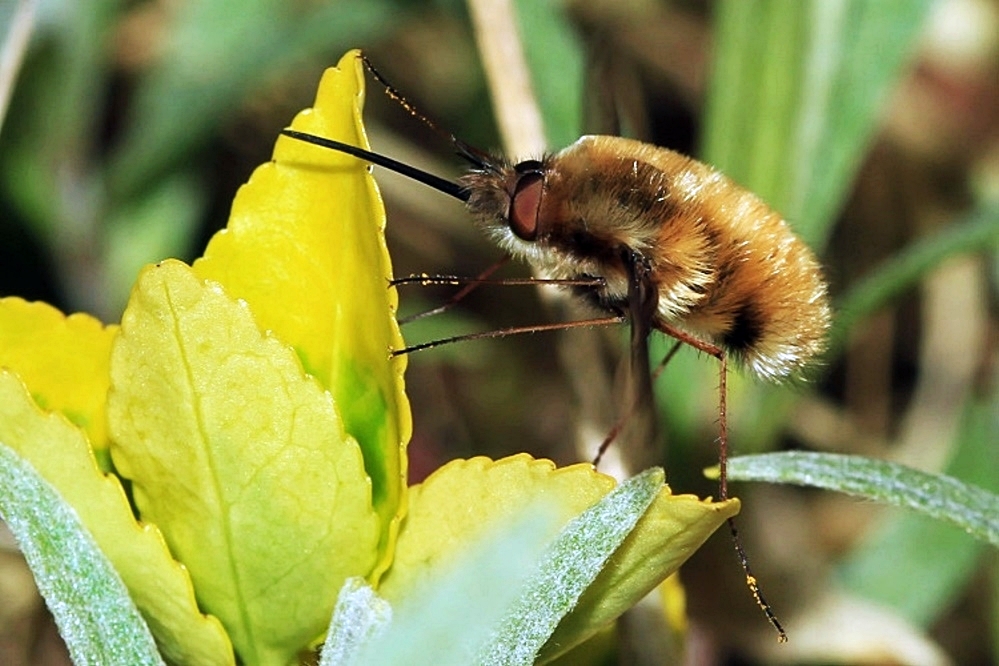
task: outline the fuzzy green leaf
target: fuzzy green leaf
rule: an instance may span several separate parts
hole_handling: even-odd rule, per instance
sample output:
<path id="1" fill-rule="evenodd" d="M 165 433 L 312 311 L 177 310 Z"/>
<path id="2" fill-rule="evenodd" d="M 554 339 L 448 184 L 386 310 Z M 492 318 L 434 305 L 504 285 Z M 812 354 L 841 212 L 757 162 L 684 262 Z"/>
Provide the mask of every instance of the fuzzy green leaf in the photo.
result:
<path id="1" fill-rule="evenodd" d="M 149 629 L 132 601 L 122 580 L 100 549 L 73 509 L 39 473 L 12 449 L 0 442 L 0 515 L 14 533 L 71 654 L 74 663 L 80 665 L 129 664 L 163 664 Z"/>
<path id="2" fill-rule="evenodd" d="M 591 518 L 578 518 L 614 491 L 614 480 L 595 472 L 590 464 L 556 469 L 551 462 L 520 455 L 497 461 L 480 458 L 452 461 L 411 491 L 411 510 L 401 531 L 396 558 L 379 591 L 398 610 L 389 641 L 396 651 L 373 663 L 396 663 L 408 654 L 430 655 L 428 663 L 469 663 L 487 643 L 528 646 L 532 662 L 541 646 L 540 663 L 552 659 L 601 630 L 678 568 L 725 519 L 739 511 L 737 499 L 717 504 L 688 495 L 673 496 L 655 472 L 632 483 L 657 487 L 649 509 L 641 511 L 633 530 L 620 509 L 611 511 L 616 528 L 625 528 L 626 536 L 607 561 L 597 562 L 598 544 L 609 535 L 598 530 L 585 545 L 577 544 L 574 553 L 588 562 L 569 576 L 569 562 L 546 552 L 564 527 L 580 519 L 584 530 L 595 527 Z M 625 504 L 635 500 L 635 487 L 624 488 Z M 497 654 L 483 655 L 480 663 L 492 663 Z M 573 589 L 548 586 L 554 580 Z"/>
<path id="3" fill-rule="evenodd" d="M 371 640 L 371 625 L 383 622 L 384 611 L 372 601 L 372 593 L 345 587 L 340 603 L 354 611 L 341 613 L 340 620 L 345 626 L 332 629 L 326 651 L 344 654 L 357 640 L 357 634 L 367 634 L 369 640 L 362 653 L 346 663 L 365 664 L 448 664 L 531 665 L 564 616 L 571 611 L 663 489 L 663 470 L 652 469 L 618 486 L 592 507 L 580 513 L 552 539 L 552 531 L 560 522 L 560 498 L 542 495 L 524 507 L 524 511 L 478 543 L 443 574 L 414 588 L 416 593 L 400 601 L 391 626 Z"/>
<path id="4" fill-rule="evenodd" d="M 0 439 L 33 467 L 69 503 L 121 577 L 157 640 L 161 653 L 169 662 L 194 666 L 220 666 L 234 663 L 232 646 L 220 623 L 215 617 L 203 615 L 198 609 L 188 570 L 173 560 L 161 533 L 154 524 L 136 522 L 121 483 L 116 476 L 102 473 L 83 430 L 70 423 L 62 414 L 40 410 L 19 377 L 8 370 L 0 370 Z"/>
<path id="5" fill-rule="evenodd" d="M 414 666 L 463 666 L 476 662 L 475 655 L 481 650 L 516 600 L 529 574 L 533 571 L 560 524 L 558 498 L 540 497 L 523 506 L 524 512 L 490 525 L 491 531 L 451 560 L 450 565 L 412 588 L 411 594 L 395 603 L 392 624 L 349 663 L 358 666 L 391 666 L 402 663 Z"/>
<path id="6" fill-rule="evenodd" d="M 595 505 L 581 514 L 567 525 L 543 555 L 536 572 L 528 581 L 516 602 L 508 611 L 490 643 L 478 653 L 476 663 L 488 665 L 530 665 L 563 618 L 577 605 L 580 597 L 600 573 L 609 558 L 618 548 L 648 509 L 663 485 L 662 469 L 654 468 L 622 483 Z"/>
<path id="7" fill-rule="evenodd" d="M 960 527 L 975 537 L 999 546 L 999 496 L 949 476 L 925 473 L 902 465 L 857 456 L 803 452 L 787 452 L 733 458 L 729 460 L 728 475 L 730 480 L 784 483 L 823 488 L 913 510 Z"/>
<path id="8" fill-rule="evenodd" d="M 326 639 L 321 652 L 320 666 L 341 666 L 355 661 L 358 651 L 381 634 L 392 620 L 392 607 L 376 593 L 362 578 L 354 577 L 345 582 L 339 593 Z"/>

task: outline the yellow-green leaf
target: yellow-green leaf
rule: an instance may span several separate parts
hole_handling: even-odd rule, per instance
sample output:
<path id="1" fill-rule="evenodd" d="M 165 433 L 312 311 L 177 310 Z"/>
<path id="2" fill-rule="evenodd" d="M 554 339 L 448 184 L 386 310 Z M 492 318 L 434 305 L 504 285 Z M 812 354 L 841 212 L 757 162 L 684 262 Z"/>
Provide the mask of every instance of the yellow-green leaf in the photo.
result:
<path id="1" fill-rule="evenodd" d="M 389 552 L 399 516 L 405 511 L 406 462 L 404 446 L 411 434 L 411 418 L 402 383 L 405 357 L 388 360 L 389 350 L 404 346 L 394 318 L 397 301 L 396 291 L 387 287 L 392 270 L 384 240 L 384 208 L 366 165 L 357 159 L 282 136 L 276 144 L 273 162 L 259 167 L 237 195 L 227 228 L 216 235 L 194 267 L 199 276 L 220 282 L 231 296 L 247 301 L 261 329 L 270 331 L 297 351 L 306 370 L 333 392 L 348 432 L 360 442 L 373 487 L 374 504 L 383 522 L 385 553 Z M 360 118 L 363 95 L 363 72 L 357 51 L 352 51 L 322 77 L 314 108 L 299 113 L 291 128 L 364 147 L 368 146 Z"/>
<path id="2" fill-rule="evenodd" d="M 99 458 L 104 462 L 107 443 L 106 396 L 109 382 L 108 371 L 111 342 L 117 330 L 115 326 L 105 326 L 89 315 L 75 314 L 68 317 L 48 304 L 11 297 L 0 299 L 0 366 L 14 370 L 28 387 L 36 403 L 44 409 L 62 412 L 71 421 L 85 430 Z"/>
<path id="3" fill-rule="evenodd" d="M 221 666 L 234 663 L 232 649 L 224 630 L 214 617 L 202 615 L 196 605 L 190 579 L 185 570 L 172 559 L 160 533 L 153 525 L 137 525 L 118 479 L 99 470 L 84 433 L 58 413 L 43 413 L 33 401 L 17 375 L 0 369 L 0 439 L 25 459 L 71 504 L 102 550 L 113 564 L 128 588 L 131 596 L 147 621 L 165 658 L 172 662 L 188 665 Z"/>
<path id="4" fill-rule="evenodd" d="M 188 266 L 174 260 L 143 270 L 124 314 L 120 334 L 112 349 L 109 409 L 113 460 L 123 476 L 132 480 L 134 499 L 143 519 L 159 525 L 175 557 L 189 569 L 202 608 L 221 619 L 244 663 L 283 665 L 325 629 L 339 587 L 348 576 L 368 575 L 376 561 L 380 522 L 371 505 L 371 490 L 357 443 L 344 432 L 332 395 L 304 371 L 295 352 L 276 338 L 261 332 L 246 304 L 231 299 L 218 284 L 199 279 Z"/>

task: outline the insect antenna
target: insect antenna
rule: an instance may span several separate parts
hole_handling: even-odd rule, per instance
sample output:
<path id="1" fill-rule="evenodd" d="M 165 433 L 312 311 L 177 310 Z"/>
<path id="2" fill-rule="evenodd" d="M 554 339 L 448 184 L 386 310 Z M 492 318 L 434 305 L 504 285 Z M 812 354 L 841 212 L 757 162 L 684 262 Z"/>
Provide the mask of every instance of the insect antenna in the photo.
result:
<path id="1" fill-rule="evenodd" d="M 301 141 L 347 154 L 403 175 L 464 202 L 469 201 L 470 193 L 466 188 L 459 184 L 383 155 L 332 139 L 287 128 L 282 130 L 281 134 Z M 368 58 L 362 54 L 361 59 L 374 78 L 382 85 L 387 95 L 401 106 L 410 114 L 446 140 L 454 147 L 458 155 L 471 164 L 474 169 L 497 172 L 499 167 L 496 159 L 487 153 L 461 140 L 451 133 L 443 130 L 420 111 L 390 84 L 374 66 Z"/>
<path id="2" fill-rule="evenodd" d="M 304 142 L 350 155 L 357 158 L 390 170 L 405 176 L 455 198 L 466 203 L 470 197 L 470 192 L 461 185 L 399 161 L 387 156 L 332 139 L 286 128 L 281 130 L 281 134 Z"/>
<path id="3" fill-rule="evenodd" d="M 452 133 L 444 130 L 422 113 L 391 84 L 374 66 L 372 62 L 362 53 L 361 58 L 365 65 L 372 75 L 383 87 L 387 95 L 401 106 L 410 114 L 436 133 L 446 139 L 456 150 L 457 154 L 470 163 L 475 168 L 493 171 L 497 171 L 496 160 L 489 154 L 469 144 L 458 138 Z"/>

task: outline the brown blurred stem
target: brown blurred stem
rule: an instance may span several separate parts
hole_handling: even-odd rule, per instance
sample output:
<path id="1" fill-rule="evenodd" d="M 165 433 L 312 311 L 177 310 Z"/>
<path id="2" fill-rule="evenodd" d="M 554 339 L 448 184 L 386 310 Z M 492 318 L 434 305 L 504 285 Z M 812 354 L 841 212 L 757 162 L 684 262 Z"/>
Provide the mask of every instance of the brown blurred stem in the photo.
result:
<path id="1" fill-rule="evenodd" d="M 493 104 L 506 154 L 518 159 L 539 155 L 547 148 L 541 112 L 531 82 L 530 72 L 525 58 L 512 0 L 469 0 L 468 5 Z"/>
<path id="2" fill-rule="evenodd" d="M 34 0 L 21 0 L 18 4 L 0 50 L 0 129 L 3 123 L 14 87 L 27 50 L 34 24 L 38 1 Z"/>

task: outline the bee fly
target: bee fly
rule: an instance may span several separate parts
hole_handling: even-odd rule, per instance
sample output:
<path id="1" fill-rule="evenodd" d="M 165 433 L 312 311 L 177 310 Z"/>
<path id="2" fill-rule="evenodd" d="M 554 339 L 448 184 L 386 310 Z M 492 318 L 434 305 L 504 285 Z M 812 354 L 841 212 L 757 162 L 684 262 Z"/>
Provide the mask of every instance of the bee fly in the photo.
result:
<path id="1" fill-rule="evenodd" d="M 817 258 L 775 210 L 713 168 L 674 151 L 630 139 L 610 136 L 585 136 L 557 153 L 514 163 L 473 148 L 446 132 L 448 139 L 472 168 L 455 183 L 375 153 L 336 141 L 287 129 L 281 134 L 347 154 L 405 175 L 464 202 L 474 222 L 499 246 L 557 283 L 575 284 L 574 291 L 609 316 L 588 323 L 608 323 L 628 318 L 632 327 L 632 363 L 642 363 L 639 393 L 651 392 L 647 339 L 654 329 L 718 359 L 720 366 L 719 428 L 720 499 L 727 499 L 726 377 L 729 356 L 765 380 L 778 381 L 794 376 L 823 351 L 831 316 L 825 284 Z M 731 520 L 729 524 L 751 591 L 784 642 L 787 636 L 761 595 Z M 364 58 L 365 63 L 394 99 L 433 130 L 441 131 L 394 90 Z M 403 352 L 435 346 L 437 342 L 410 348 Z"/>

